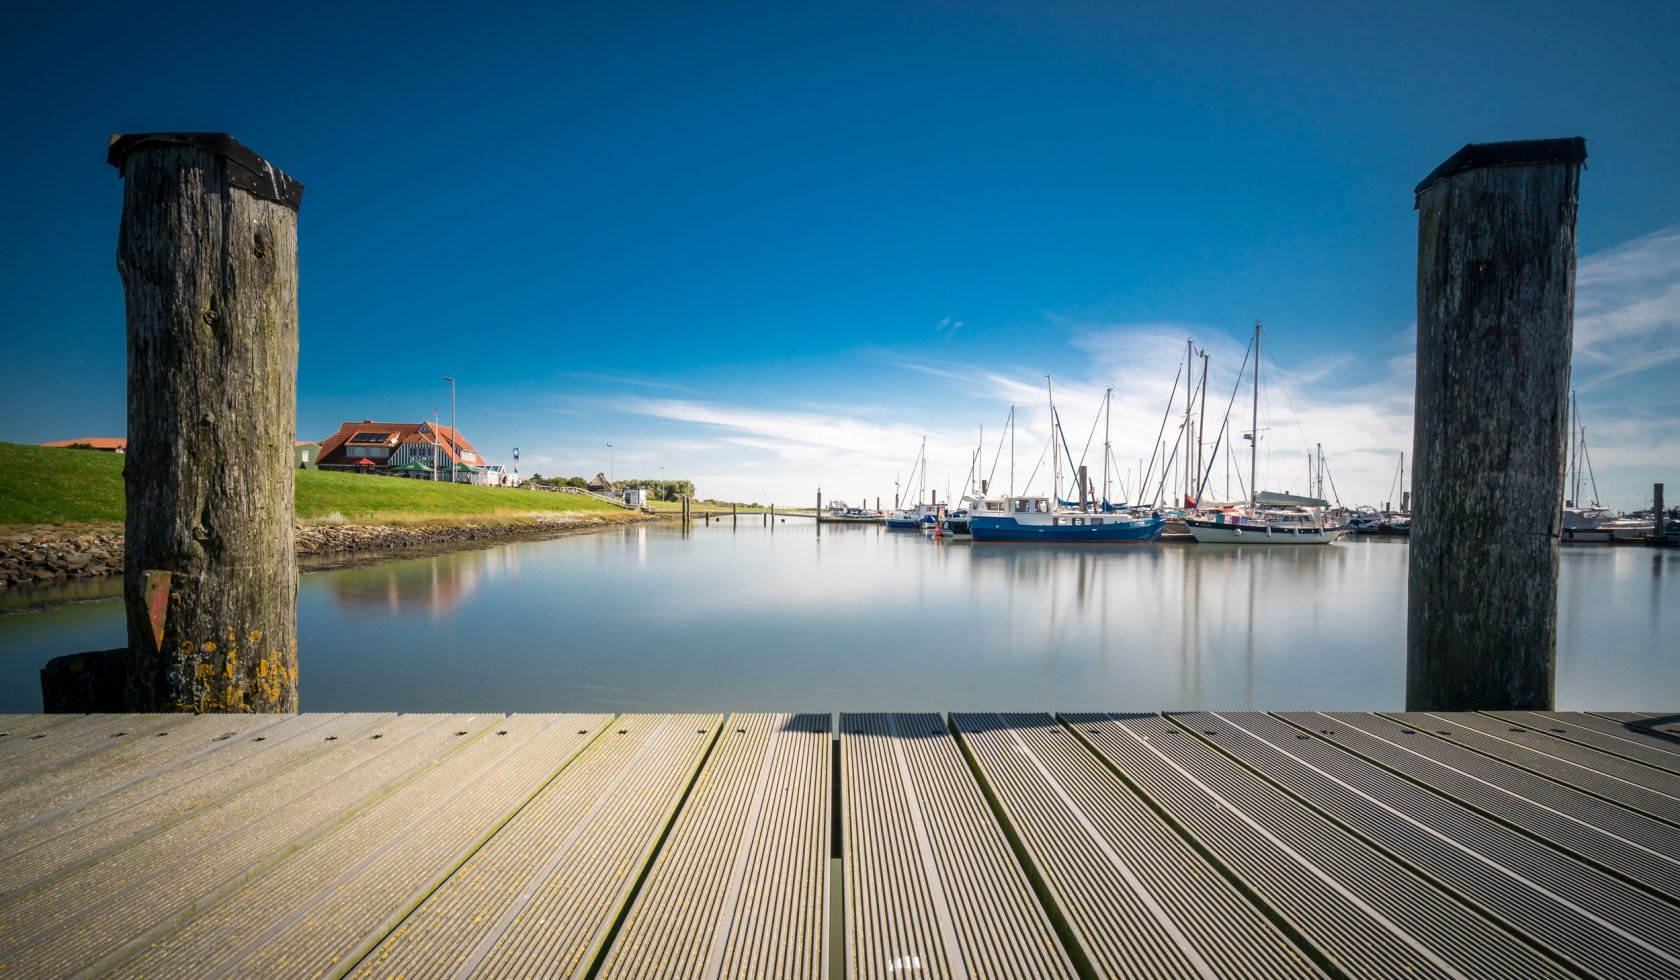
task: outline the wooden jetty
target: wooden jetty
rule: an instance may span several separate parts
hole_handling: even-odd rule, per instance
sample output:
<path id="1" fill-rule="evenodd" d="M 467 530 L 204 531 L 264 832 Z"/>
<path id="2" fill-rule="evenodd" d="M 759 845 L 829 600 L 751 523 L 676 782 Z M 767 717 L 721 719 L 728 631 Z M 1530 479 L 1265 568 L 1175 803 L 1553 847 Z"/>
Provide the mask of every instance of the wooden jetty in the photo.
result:
<path id="1" fill-rule="evenodd" d="M 715 978 L 1314 977 L 1651 977 L 1680 975 L 1680 715 L 1505 712 L 1449 714 L 1203 713 L 1164 715 L 890 714 L 448 715 L 41 715 L 0 717 L 0 972 L 6 975 Z"/>

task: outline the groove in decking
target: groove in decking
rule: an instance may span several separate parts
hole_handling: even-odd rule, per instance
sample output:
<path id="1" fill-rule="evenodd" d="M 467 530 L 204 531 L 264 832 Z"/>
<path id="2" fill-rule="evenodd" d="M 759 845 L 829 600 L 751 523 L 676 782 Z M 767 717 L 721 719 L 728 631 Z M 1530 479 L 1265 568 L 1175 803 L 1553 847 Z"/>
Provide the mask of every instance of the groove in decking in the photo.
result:
<path id="1" fill-rule="evenodd" d="M 1277 716 L 1308 731 L 1319 731 L 1327 741 L 1411 779 L 1522 832 L 1570 852 L 1665 898 L 1680 896 L 1680 829 L 1660 822 L 1447 741 L 1433 737 L 1380 716 L 1351 713 L 1281 713 Z"/>
<path id="2" fill-rule="evenodd" d="M 1650 735 L 1596 716 L 1580 713 L 1542 713 L 1524 711 L 1520 712 L 1489 712 L 1489 717 L 1557 735 L 1566 740 L 1575 742 L 1676 774 L 1680 774 L 1680 738 Z"/>
<path id="3" fill-rule="evenodd" d="M 290 858 L 285 863 L 187 923 L 175 923 L 167 934 L 134 942 L 119 972 L 141 976 L 178 976 L 201 970 L 219 975 L 271 976 L 280 973 L 315 976 L 333 973 L 369 935 L 420 900 L 443 869 L 452 869 L 541 784 L 561 770 L 610 719 L 606 716 L 521 716 L 504 719 L 489 715 L 490 722 L 449 757 Z"/>
<path id="4" fill-rule="evenodd" d="M 1423 976 L 1435 977 L 1568 976 L 1568 972 L 1515 937 L 1501 931 L 1427 881 L 1225 756 L 1201 736 L 1159 717 L 1075 715 L 1066 719 L 1089 743 L 1147 793 L 1254 895 L 1341 971 L 1360 977 Z"/>
<path id="5" fill-rule="evenodd" d="M 1645 784 L 1644 775 L 1661 776 L 1657 771 L 1608 753 L 1601 752 L 1484 715 L 1463 713 L 1447 714 L 1398 713 L 1386 715 L 1408 727 L 1462 744 L 1469 748 L 1547 778 L 1603 798 L 1680 828 L 1680 796 Z M 1680 793 L 1680 786 L 1670 787 Z"/>
<path id="6" fill-rule="evenodd" d="M 1680 972 L 1680 920 L 1680 909 L 1611 877 L 1561 852 L 1377 767 L 1319 737 L 1264 714 L 1176 714 L 1171 720 L 1190 729 L 1213 729 L 1217 745 L 1299 800 L 1433 881 L 1485 915 L 1575 969 L 1600 976 L 1659 975 Z"/>
<path id="7" fill-rule="evenodd" d="M 589 969 L 715 736 L 720 719 L 714 715 L 676 715 L 659 717 L 629 716 L 613 725 L 354 967 L 354 974 L 388 977 L 480 976 L 583 976 Z"/>
<path id="8" fill-rule="evenodd" d="M 470 731 L 492 723 L 488 720 L 414 715 L 395 718 L 377 735 L 352 740 L 342 749 L 263 786 L 238 806 L 220 806 L 92 864 L 52 877 L 11 899 L 0 911 L 0 959 L 21 975 L 56 975 L 64 959 L 72 955 L 95 962 L 206 901 L 232 889 L 343 819 L 371 798 L 414 773 L 459 740 L 455 727 Z M 27 933 L 12 926 L 20 920 L 32 923 Z"/>
<path id="9" fill-rule="evenodd" d="M 841 744 L 847 916 L 847 977 L 877 978 L 906 974 L 935 977 L 1072 977 L 1073 967 L 968 768 L 943 719 L 937 714 L 846 714 L 841 721 Z"/>
<path id="10" fill-rule="evenodd" d="M 1086 960 L 1104 975 L 1202 977 L 1302 977 L 1320 973 L 1308 957 L 1063 727 L 1046 715 L 959 715 L 954 719 L 962 741 L 969 746 L 983 777 Z"/>
<path id="11" fill-rule="evenodd" d="M 830 784 L 829 763 L 830 728 L 828 715 L 732 714 L 608 953 L 600 978 L 728 978 L 752 976 L 819 979 L 827 959 Z"/>

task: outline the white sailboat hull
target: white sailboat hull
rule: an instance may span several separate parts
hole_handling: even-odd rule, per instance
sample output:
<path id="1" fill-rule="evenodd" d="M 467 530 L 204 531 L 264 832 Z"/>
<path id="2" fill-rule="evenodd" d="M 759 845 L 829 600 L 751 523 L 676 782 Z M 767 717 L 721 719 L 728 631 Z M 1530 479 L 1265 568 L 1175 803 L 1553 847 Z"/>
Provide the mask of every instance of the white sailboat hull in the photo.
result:
<path id="1" fill-rule="evenodd" d="M 1344 527 L 1278 526 L 1255 524 L 1232 524 L 1185 518 L 1185 524 L 1198 543 L 1261 545 L 1321 545 L 1337 541 L 1345 531 Z"/>

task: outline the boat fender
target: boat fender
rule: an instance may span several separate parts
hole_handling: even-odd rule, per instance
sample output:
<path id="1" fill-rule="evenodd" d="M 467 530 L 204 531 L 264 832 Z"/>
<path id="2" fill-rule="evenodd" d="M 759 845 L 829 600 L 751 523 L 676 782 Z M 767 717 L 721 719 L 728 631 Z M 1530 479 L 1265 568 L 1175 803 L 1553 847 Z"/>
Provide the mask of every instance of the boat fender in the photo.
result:
<path id="1" fill-rule="evenodd" d="M 1243 529 L 1240 527 L 1235 527 L 1234 534 L 1239 537 L 1243 534 Z"/>

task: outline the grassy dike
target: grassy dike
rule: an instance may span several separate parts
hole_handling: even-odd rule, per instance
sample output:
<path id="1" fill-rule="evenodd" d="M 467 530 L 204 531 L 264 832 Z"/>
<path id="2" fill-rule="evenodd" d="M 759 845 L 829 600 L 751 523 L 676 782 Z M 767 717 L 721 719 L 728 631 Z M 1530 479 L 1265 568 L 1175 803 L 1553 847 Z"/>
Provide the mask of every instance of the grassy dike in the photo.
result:
<path id="1" fill-rule="evenodd" d="M 296 474 L 296 515 L 300 524 L 346 524 L 408 526 L 467 522 L 520 524 L 549 518 L 592 517 L 611 522 L 635 520 L 636 514 L 584 496 L 300 469 Z M 32 446 L 0 442 L 0 526 L 111 527 L 124 519 L 123 456 L 105 452 Z"/>

